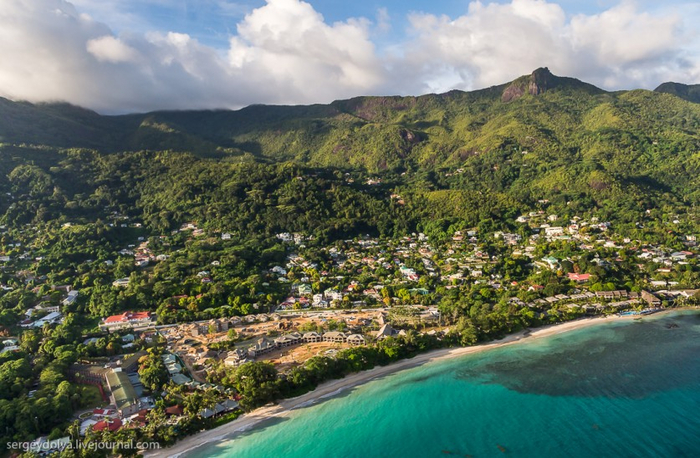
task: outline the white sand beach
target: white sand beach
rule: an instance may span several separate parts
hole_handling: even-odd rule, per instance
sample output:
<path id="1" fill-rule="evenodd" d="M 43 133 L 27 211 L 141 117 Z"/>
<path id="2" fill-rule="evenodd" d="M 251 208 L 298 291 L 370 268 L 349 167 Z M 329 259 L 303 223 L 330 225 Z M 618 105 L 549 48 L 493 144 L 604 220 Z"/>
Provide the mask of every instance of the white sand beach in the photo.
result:
<path id="1" fill-rule="evenodd" d="M 415 367 L 431 362 L 449 359 L 513 344 L 525 340 L 529 341 L 605 322 L 634 319 L 634 316 L 612 316 L 606 317 L 585 318 L 560 324 L 551 325 L 536 329 L 531 332 L 525 331 L 510 335 L 501 340 L 474 346 L 436 350 L 422 354 L 410 359 L 401 360 L 386 366 L 379 366 L 369 370 L 349 375 L 342 379 L 328 381 L 318 386 L 315 390 L 295 398 L 281 400 L 278 404 L 266 406 L 252 411 L 225 425 L 184 438 L 171 447 L 148 453 L 144 456 L 155 458 L 180 456 L 203 445 L 232 438 L 235 433 L 251 429 L 262 421 L 275 417 L 282 418 L 289 416 L 294 409 L 310 405 L 323 399 L 335 396 L 342 392 L 375 379 L 406 369 Z"/>

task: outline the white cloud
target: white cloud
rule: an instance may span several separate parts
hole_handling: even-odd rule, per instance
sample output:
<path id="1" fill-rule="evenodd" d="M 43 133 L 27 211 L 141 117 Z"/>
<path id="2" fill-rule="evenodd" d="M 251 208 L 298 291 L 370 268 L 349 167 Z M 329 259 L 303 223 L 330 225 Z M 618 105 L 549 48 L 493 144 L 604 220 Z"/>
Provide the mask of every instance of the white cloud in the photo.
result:
<path id="1" fill-rule="evenodd" d="M 422 67 L 424 89 L 445 90 L 451 88 L 442 83 L 449 82 L 451 87 L 466 89 L 483 87 L 504 82 L 542 66 L 548 66 L 557 74 L 581 78 L 610 89 L 650 87 L 669 79 L 694 81 L 700 77 L 698 65 L 687 66 L 688 38 L 692 30 L 683 25 L 680 14 L 671 10 L 657 12 L 654 16 L 637 10 L 634 3 L 626 2 L 595 15 L 577 15 L 569 19 L 560 5 L 540 0 L 513 0 L 507 4 L 471 2 L 467 14 L 455 19 L 426 14 L 413 14 L 410 19 L 415 36 L 411 43 L 412 54 L 402 65 L 412 68 Z"/>
<path id="2" fill-rule="evenodd" d="M 388 33 L 392 28 L 391 22 L 391 18 L 387 8 L 382 7 L 377 9 L 376 18 L 376 30 L 381 33 Z"/>
<path id="3" fill-rule="evenodd" d="M 354 19 L 329 25 L 309 4 L 296 0 L 271 0 L 245 17 L 238 25 L 238 34 L 232 38 L 228 53 L 203 45 L 187 34 L 171 32 L 128 33 L 116 37 L 108 26 L 83 15 L 70 3 L 60 0 L 7 0 L 0 11 L 0 46 L 3 50 L 3 58 L 0 62 L 0 96 L 31 101 L 63 100 L 107 112 L 162 109 L 238 107 L 254 103 L 309 103 L 350 96 L 371 91 L 383 81 L 382 68 L 369 38 L 368 21 Z"/>
<path id="4" fill-rule="evenodd" d="M 472 2 L 463 15 L 453 18 L 422 13 L 410 13 L 407 34 L 378 50 L 371 38 L 379 31 L 384 42 L 389 28 L 387 9 L 378 9 L 375 24 L 361 18 L 329 23 L 309 4 L 300 0 L 270 0 L 241 19 L 225 50 L 211 47 L 182 32 L 124 29 L 118 34 L 108 25 L 83 14 L 81 8 L 89 0 L 76 0 L 78 7 L 64 0 L 4 0 L 0 12 L 0 96 L 33 101 L 63 100 L 106 112 L 196 108 L 233 108 L 255 103 L 313 103 L 365 94 L 415 94 L 453 89 L 474 89 L 502 83 L 545 65 L 557 74 L 577 77 L 609 89 L 654 86 L 663 81 L 700 82 L 699 43 L 695 29 L 700 10 L 696 5 L 657 7 L 652 14 L 626 1 L 597 14 L 568 16 L 558 4 L 541 0 L 513 0 L 506 4 Z M 115 2 L 110 0 L 105 8 L 114 8 Z M 147 0 L 154 5 L 165 0 Z M 128 14 L 117 19 L 128 22 Z"/>
<path id="5" fill-rule="evenodd" d="M 328 25 L 310 4 L 296 0 L 269 0 L 267 5 L 253 11 L 238 26 L 238 35 L 230 39 L 229 62 L 234 68 L 257 75 L 277 93 L 282 103 L 294 103 L 298 100 L 329 100 L 341 96 L 351 96 L 376 88 L 383 80 L 382 66 L 375 54 L 374 46 L 369 39 L 369 21 L 353 19 Z"/>
<path id="6" fill-rule="evenodd" d="M 138 52 L 118 39 L 112 36 L 104 36 L 96 39 L 92 39 L 87 42 L 87 50 L 100 61 L 116 63 L 134 61 L 138 58 Z"/>

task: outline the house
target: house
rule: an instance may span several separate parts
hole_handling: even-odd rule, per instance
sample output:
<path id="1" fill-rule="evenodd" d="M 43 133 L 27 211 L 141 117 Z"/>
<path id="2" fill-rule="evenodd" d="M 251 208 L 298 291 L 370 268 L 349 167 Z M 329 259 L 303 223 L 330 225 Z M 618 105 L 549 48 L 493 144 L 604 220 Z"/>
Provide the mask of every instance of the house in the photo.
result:
<path id="1" fill-rule="evenodd" d="M 277 348 L 274 342 L 271 341 L 265 337 L 261 337 L 261 338 L 257 340 L 255 344 L 248 349 L 248 355 L 252 358 L 256 358 L 273 350 Z"/>
<path id="2" fill-rule="evenodd" d="M 11 352 L 20 350 L 20 347 L 18 345 L 18 340 L 14 338 L 9 338 L 7 339 L 6 339 L 2 342 L 3 346 L 0 350 L 0 354 L 6 353 L 7 352 Z"/>
<path id="3" fill-rule="evenodd" d="M 549 256 L 542 258 L 542 262 L 543 261 L 552 269 L 558 268 L 559 260 L 551 256 Z"/>
<path id="4" fill-rule="evenodd" d="M 323 341 L 323 337 L 319 334 L 316 332 L 308 332 L 303 335 L 303 342 L 306 343 L 316 343 L 321 342 Z"/>
<path id="5" fill-rule="evenodd" d="M 279 275 L 287 275 L 287 273 L 286 269 L 285 269 L 280 266 L 276 266 L 271 269 L 271 272 L 276 274 Z"/>
<path id="6" fill-rule="evenodd" d="M 387 337 L 392 337 L 398 335 L 398 331 L 391 326 L 389 323 L 383 325 L 377 333 L 376 335 L 376 339 L 379 340 L 383 339 Z"/>
<path id="7" fill-rule="evenodd" d="M 670 255 L 670 256 L 672 260 L 677 261 L 685 261 L 687 257 L 689 252 L 675 252 Z"/>
<path id="8" fill-rule="evenodd" d="M 112 284 L 115 287 L 127 287 L 129 284 L 129 278 L 122 278 L 114 281 Z"/>
<path id="9" fill-rule="evenodd" d="M 627 291 L 623 290 L 618 290 L 614 291 L 599 291 L 595 293 L 596 297 L 598 298 L 609 299 L 621 298 L 625 298 L 629 297 Z"/>
<path id="10" fill-rule="evenodd" d="M 62 303 L 66 306 L 71 305 L 75 302 L 78 296 L 79 292 L 78 290 L 73 290 L 69 291 L 67 296 L 66 299 L 64 299 Z"/>
<path id="11" fill-rule="evenodd" d="M 216 404 L 213 409 L 206 408 L 200 412 L 200 415 L 204 418 L 210 418 L 220 414 L 226 411 L 226 409 L 223 405 L 219 404 Z"/>
<path id="12" fill-rule="evenodd" d="M 237 366 L 244 363 L 248 361 L 248 353 L 240 349 L 235 349 L 237 350 L 230 351 L 224 361 L 224 366 Z"/>
<path id="13" fill-rule="evenodd" d="M 128 311 L 119 315 L 115 315 L 105 318 L 101 324 L 99 325 L 100 329 L 110 331 L 117 329 L 121 329 L 152 324 L 152 316 L 151 312 L 144 311 L 140 312 L 132 312 Z"/>
<path id="14" fill-rule="evenodd" d="M 350 345 L 355 346 L 360 346 L 365 344 L 366 343 L 365 339 L 362 335 L 358 334 L 352 334 L 347 337 L 347 341 Z"/>
<path id="15" fill-rule="evenodd" d="M 2 344 L 6 347 L 15 346 L 18 344 L 18 339 L 14 338 L 8 338 L 4 340 L 3 340 Z"/>
<path id="16" fill-rule="evenodd" d="M 38 328 L 42 327 L 46 324 L 53 324 L 59 321 L 62 316 L 60 312 L 56 312 L 54 311 L 42 318 L 33 323 L 32 327 Z"/>
<path id="17" fill-rule="evenodd" d="M 310 285 L 306 284 L 301 284 L 297 286 L 298 294 L 303 295 L 311 295 L 312 293 L 312 289 Z"/>
<path id="18" fill-rule="evenodd" d="M 662 302 L 658 297 L 651 293 L 647 291 L 642 291 L 641 293 L 641 297 L 649 306 L 653 308 L 661 306 Z"/>
<path id="19" fill-rule="evenodd" d="M 337 300 L 339 301 L 343 299 L 343 293 L 340 292 L 331 288 L 329 288 L 324 291 L 324 297 L 328 300 Z"/>
<path id="20" fill-rule="evenodd" d="M 173 375 L 172 374 L 171 380 L 177 385 L 184 385 L 191 382 L 192 380 L 188 377 L 185 375 L 181 373 L 177 373 Z"/>
<path id="21" fill-rule="evenodd" d="M 341 343 L 345 343 L 347 340 L 347 336 L 345 333 L 334 331 L 330 332 L 328 332 L 324 333 L 323 337 L 323 341 L 326 342 Z"/>
<path id="22" fill-rule="evenodd" d="M 302 342 L 302 338 L 300 334 L 296 333 L 292 333 L 277 338 L 273 341 L 278 348 L 283 348 L 295 345 L 297 345 Z"/>
<path id="23" fill-rule="evenodd" d="M 224 407 L 225 411 L 231 411 L 235 410 L 239 408 L 239 404 L 236 400 L 232 399 L 228 399 L 224 401 L 219 404 L 223 407 Z"/>
<path id="24" fill-rule="evenodd" d="M 107 430 L 113 432 L 121 428 L 122 424 L 121 419 L 117 418 L 114 419 L 106 418 L 99 421 L 92 425 L 92 431 L 103 431 Z"/>
<path id="25" fill-rule="evenodd" d="M 581 283 L 588 281 L 590 277 L 590 274 L 569 273 L 568 274 L 568 278 L 573 281 Z"/>
<path id="26" fill-rule="evenodd" d="M 50 440 L 46 437 L 41 437 L 29 444 L 29 451 L 36 452 L 40 456 L 47 456 L 55 454 L 72 445 L 71 438 L 67 436 L 56 439 Z"/>
<path id="27" fill-rule="evenodd" d="M 177 357 L 174 355 L 170 353 L 166 353 L 160 356 L 166 366 L 170 364 L 174 364 L 178 363 Z"/>
<path id="28" fill-rule="evenodd" d="M 38 310 L 49 313 L 59 312 L 61 308 L 57 305 L 43 305 L 41 304 L 34 307 Z"/>
<path id="29" fill-rule="evenodd" d="M 545 235 L 548 237 L 554 237 L 559 236 L 564 234 L 564 230 L 563 227 L 556 226 L 554 227 L 546 227 L 545 230 Z"/>
<path id="30" fill-rule="evenodd" d="M 166 365 L 166 368 L 168 372 L 171 376 L 182 372 L 182 368 L 179 363 L 175 362 L 177 363 L 171 363 Z"/>
<path id="31" fill-rule="evenodd" d="M 174 405 L 176 406 L 170 406 L 165 408 L 165 413 L 166 417 L 175 416 L 182 416 L 184 412 L 184 411 L 183 407 L 179 405 Z"/>
<path id="32" fill-rule="evenodd" d="M 224 240 L 231 240 L 231 236 L 232 237 L 230 233 L 224 233 L 221 235 L 221 239 Z"/>

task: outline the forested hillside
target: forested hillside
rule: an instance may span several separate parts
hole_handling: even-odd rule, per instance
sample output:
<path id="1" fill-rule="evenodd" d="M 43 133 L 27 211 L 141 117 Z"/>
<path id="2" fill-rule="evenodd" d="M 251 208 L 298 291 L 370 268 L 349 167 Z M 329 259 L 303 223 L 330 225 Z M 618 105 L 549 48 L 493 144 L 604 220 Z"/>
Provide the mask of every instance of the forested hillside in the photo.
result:
<path id="1" fill-rule="evenodd" d="M 656 205 L 675 212 L 693 208 L 700 198 L 700 106 L 670 94 L 638 90 L 613 94 L 574 79 L 554 76 L 545 68 L 507 84 L 469 93 L 459 91 L 418 97 L 362 97 L 323 105 L 288 107 L 253 106 L 237 111 L 156 112 L 142 115 L 104 116 L 69 105 L 33 105 L 3 100 L 0 106 L 1 172 L 8 177 L 0 205 L 6 223 L 76 217 L 108 208 L 139 214 L 149 226 L 161 230 L 191 218 L 244 231 L 313 230 L 333 237 L 364 231 L 393 234 L 429 224 L 506 224 L 518 213 L 548 201 L 560 212 L 575 213 L 601 210 L 622 221 L 633 222 L 639 213 Z"/>

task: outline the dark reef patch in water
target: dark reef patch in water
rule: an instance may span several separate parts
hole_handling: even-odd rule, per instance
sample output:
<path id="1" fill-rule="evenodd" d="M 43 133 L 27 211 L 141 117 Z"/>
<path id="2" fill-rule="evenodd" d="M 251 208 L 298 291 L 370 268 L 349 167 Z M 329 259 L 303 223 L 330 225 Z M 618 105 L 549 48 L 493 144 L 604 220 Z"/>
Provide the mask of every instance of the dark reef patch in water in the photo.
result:
<path id="1" fill-rule="evenodd" d="M 457 371 L 457 377 L 474 383 L 497 384 L 521 393 L 554 396 L 643 398 L 658 392 L 698 385 L 700 381 L 700 374 L 685 363 L 700 352 L 700 314 L 685 314 L 645 320 L 634 326 L 599 327 L 566 333 L 549 340 L 543 346 L 531 345 L 514 346 L 496 356 L 492 354 L 473 358 L 467 366 Z M 557 343 L 565 340 L 567 344 L 562 351 Z"/>

